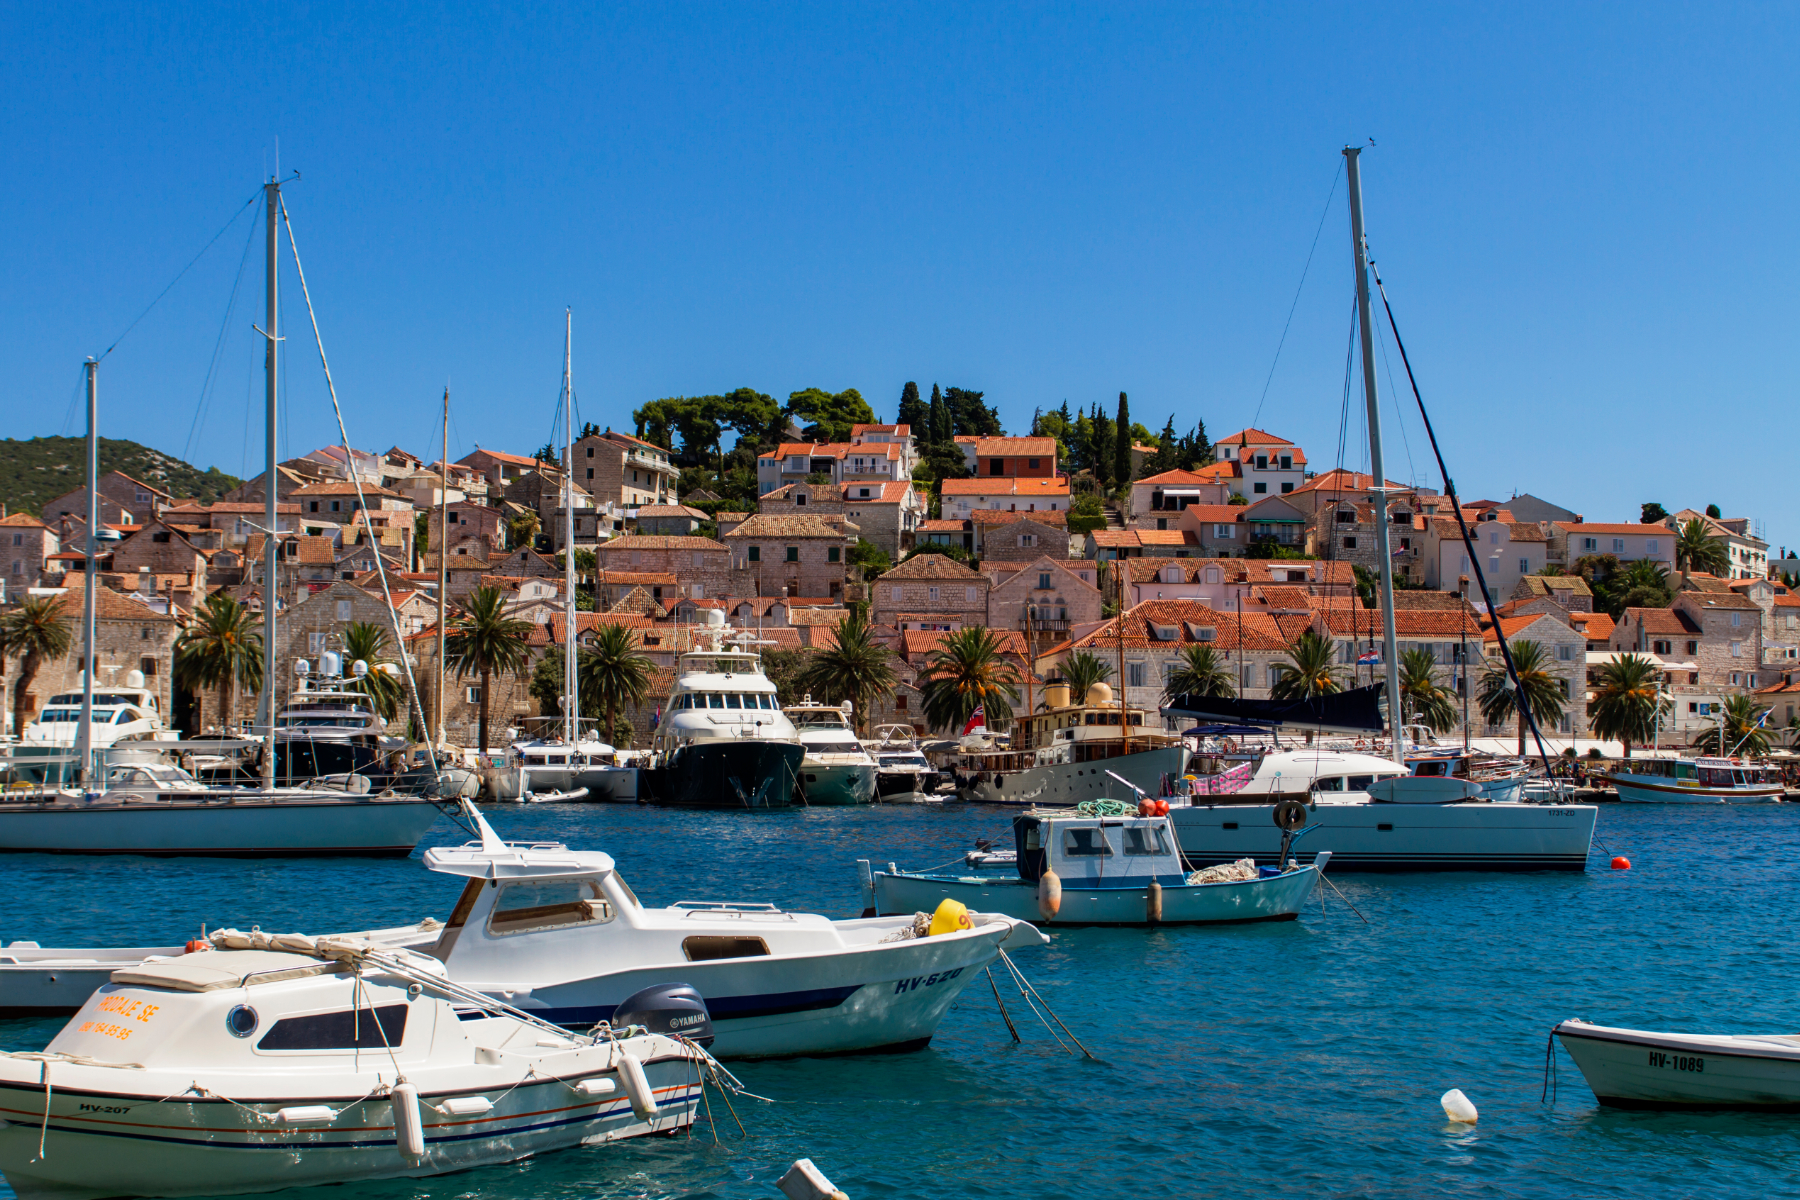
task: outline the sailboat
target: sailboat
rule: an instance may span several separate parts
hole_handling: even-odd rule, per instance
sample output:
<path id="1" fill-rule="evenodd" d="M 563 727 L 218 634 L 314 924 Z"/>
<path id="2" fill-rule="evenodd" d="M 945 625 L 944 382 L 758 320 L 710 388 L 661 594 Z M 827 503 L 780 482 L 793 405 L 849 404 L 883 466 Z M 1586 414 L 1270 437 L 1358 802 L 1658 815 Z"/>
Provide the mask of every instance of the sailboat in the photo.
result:
<path id="1" fill-rule="evenodd" d="M 1168 714 L 1252 724 L 1270 730 L 1373 732 L 1392 726 L 1392 760 L 1322 748 L 1277 750 L 1258 757 L 1250 784 L 1222 797 L 1203 777 L 1187 805 L 1170 810 L 1184 859 L 1192 866 L 1206 866 L 1277 853 L 1282 835 L 1274 809 L 1284 799 L 1302 799 L 1311 806 L 1309 850 L 1330 852 L 1336 870 L 1585 870 L 1598 810 L 1594 805 L 1491 800 L 1469 779 L 1413 774 L 1408 764 L 1400 693 L 1392 569 L 1380 571 L 1385 686 L 1302 702 L 1179 697 L 1164 710 Z M 1345 147 L 1373 492 L 1384 499 L 1387 494 L 1369 285 L 1371 270 L 1364 231 L 1358 147 Z M 1378 560 L 1392 564 L 1389 521 L 1375 521 Z M 1264 804 L 1217 803 L 1260 793 L 1267 794 Z M 1480 563 L 1471 549 L 1470 559 L 1480 583 Z M 1455 504 L 1454 487 L 1446 480 L 1446 492 Z M 1376 706 L 1385 698 L 1385 721 Z"/>

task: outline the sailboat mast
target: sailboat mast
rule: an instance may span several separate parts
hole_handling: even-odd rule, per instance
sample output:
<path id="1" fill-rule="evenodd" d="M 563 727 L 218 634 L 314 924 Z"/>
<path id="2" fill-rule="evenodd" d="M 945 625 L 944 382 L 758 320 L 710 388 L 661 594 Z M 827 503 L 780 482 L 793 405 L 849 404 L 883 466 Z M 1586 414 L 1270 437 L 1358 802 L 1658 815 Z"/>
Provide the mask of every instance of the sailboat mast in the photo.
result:
<path id="1" fill-rule="evenodd" d="M 565 309 L 565 372 L 563 384 L 563 403 L 565 418 L 565 476 L 563 490 L 565 558 L 565 691 L 567 708 L 564 723 L 566 739 L 572 750 L 579 742 L 579 687 L 577 665 L 573 496 L 572 369 L 572 310 Z"/>
<path id="2" fill-rule="evenodd" d="M 1345 147 L 1343 151 L 1347 164 L 1347 182 L 1354 251 L 1361 353 L 1368 426 L 1373 493 L 1376 497 L 1375 524 L 1384 643 L 1383 656 L 1394 762 L 1404 767 L 1403 716 L 1400 700 L 1387 492 L 1374 353 L 1368 276 L 1369 272 L 1363 214 L 1359 164 L 1360 147 Z"/>
<path id="3" fill-rule="evenodd" d="M 436 547 L 439 562 L 437 585 L 437 633 L 436 642 L 435 729 L 434 747 L 444 745 L 446 699 L 444 690 L 446 662 L 447 581 L 448 403 L 448 389 L 447 384 L 443 396 L 442 458 L 440 464 L 439 543 Z"/>
<path id="4" fill-rule="evenodd" d="M 95 599 L 98 504 L 97 499 L 97 360 L 90 357 L 86 363 L 87 428 L 86 447 L 86 523 L 82 641 L 82 703 L 78 736 L 78 779 L 85 783 L 94 780 L 92 756 L 92 729 L 95 653 Z"/>
<path id="5" fill-rule="evenodd" d="M 277 565 L 279 541 L 278 524 L 277 435 L 278 295 L 278 241 L 279 181 L 271 180 L 265 184 L 266 242 L 265 273 L 266 307 L 264 335 L 266 342 L 265 373 L 265 489 L 264 522 L 266 531 L 263 591 L 263 667 L 262 694 L 259 700 L 259 720 L 266 738 L 262 760 L 262 782 L 265 789 L 274 787 L 274 737 L 277 675 L 276 652 Z"/>

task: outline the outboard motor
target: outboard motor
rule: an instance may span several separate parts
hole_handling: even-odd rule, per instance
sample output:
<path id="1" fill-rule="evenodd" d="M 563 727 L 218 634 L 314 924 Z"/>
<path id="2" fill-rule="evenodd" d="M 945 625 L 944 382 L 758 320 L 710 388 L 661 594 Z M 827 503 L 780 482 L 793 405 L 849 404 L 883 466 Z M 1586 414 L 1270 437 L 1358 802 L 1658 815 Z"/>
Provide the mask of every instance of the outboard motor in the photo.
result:
<path id="1" fill-rule="evenodd" d="M 687 984 L 661 984 L 644 988 L 623 1000 L 615 1010 L 609 1023 L 616 1030 L 632 1025 L 641 1025 L 652 1033 L 687 1037 L 702 1047 L 709 1047 L 715 1039 L 709 1011 L 704 999 L 696 989 Z"/>

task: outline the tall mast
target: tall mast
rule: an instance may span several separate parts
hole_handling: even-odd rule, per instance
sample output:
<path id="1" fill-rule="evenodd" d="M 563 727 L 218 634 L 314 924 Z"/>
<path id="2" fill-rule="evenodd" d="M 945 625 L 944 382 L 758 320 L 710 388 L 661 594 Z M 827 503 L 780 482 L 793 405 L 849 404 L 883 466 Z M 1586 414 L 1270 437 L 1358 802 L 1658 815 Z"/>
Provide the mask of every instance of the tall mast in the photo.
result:
<path id="1" fill-rule="evenodd" d="M 566 739 L 572 750 L 579 742 L 579 687 L 577 667 L 573 495 L 572 374 L 572 310 L 565 309 L 565 371 L 563 383 L 563 404 L 565 416 L 565 477 L 563 491 L 565 556 L 565 691 L 567 708 L 564 723 Z"/>
<path id="2" fill-rule="evenodd" d="M 97 360 L 90 357 L 86 363 L 87 428 L 86 447 L 86 523 L 82 641 L 82 670 L 83 692 L 78 738 L 78 779 L 85 784 L 94 780 L 92 756 L 92 718 L 95 657 L 95 599 L 98 504 L 97 499 Z"/>
<path id="3" fill-rule="evenodd" d="M 1125 559 L 1117 557 L 1114 561 L 1118 583 L 1119 599 L 1118 612 L 1116 620 L 1120 715 L 1121 719 L 1122 753 L 1130 754 L 1129 715 L 1126 696 L 1126 683 L 1123 638 L 1124 619 L 1127 611 L 1127 593 Z"/>
<path id="4" fill-rule="evenodd" d="M 1373 492 L 1377 498 L 1375 527 L 1384 640 L 1383 655 L 1394 761 L 1404 767 L 1403 714 L 1400 701 L 1389 521 L 1376 371 L 1373 356 L 1373 332 L 1368 277 L 1368 260 L 1363 215 L 1359 165 L 1360 148 L 1346 146 L 1347 180 L 1354 252 L 1363 375 L 1368 424 Z"/>
<path id="5" fill-rule="evenodd" d="M 436 548 L 439 561 L 437 587 L 437 614 L 435 707 L 436 727 L 434 746 L 442 745 L 444 741 L 446 699 L 444 689 L 446 657 L 447 583 L 447 549 L 448 385 L 443 394 L 442 458 L 440 464 L 439 543 Z"/>
<path id="6" fill-rule="evenodd" d="M 278 238 L 279 182 L 271 180 L 265 184 L 266 246 L 265 266 L 266 308 L 264 334 L 266 342 L 265 375 L 265 490 L 264 523 L 266 531 L 263 594 L 263 665 L 262 694 L 259 700 L 259 720 L 266 738 L 262 760 L 262 784 L 266 789 L 274 786 L 274 738 L 277 672 L 276 662 L 278 523 L 277 437 L 278 295 Z"/>

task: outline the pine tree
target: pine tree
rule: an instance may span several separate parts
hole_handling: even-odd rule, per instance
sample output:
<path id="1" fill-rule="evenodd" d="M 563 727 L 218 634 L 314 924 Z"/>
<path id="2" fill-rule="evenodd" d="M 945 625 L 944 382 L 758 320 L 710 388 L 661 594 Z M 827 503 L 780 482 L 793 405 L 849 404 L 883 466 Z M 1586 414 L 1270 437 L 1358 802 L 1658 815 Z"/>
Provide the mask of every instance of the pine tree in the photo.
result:
<path id="1" fill-rule="evenodd" d="M 1114 479 L 1122 486 L 1128 484 L 1132 478 L 1132 451 L 1133 441 L 1127 394 L 1122 390 L 1119 395 L 1115 433 Z"/>
<path id="2" fill-rule="evenodd" d="M 927 427 L 931 414 L 921 399 L 916 381 L 909 381 L 904 385 L 896 416 L 896 423 L 911 426 L 915 436 L 924 435 L 923 440 L 928 440 L 929 435 Z"/>
<path id="3" fill-rule="evenodd" d="M 1034 437 L 1042 436 L 1041 421 L 1042 423 L 1042 411 L 1041 407 L 1034 407 L 1034 411 L 1030 428 L 1030 435 Z"/>

